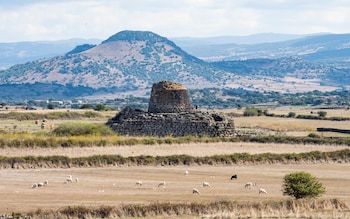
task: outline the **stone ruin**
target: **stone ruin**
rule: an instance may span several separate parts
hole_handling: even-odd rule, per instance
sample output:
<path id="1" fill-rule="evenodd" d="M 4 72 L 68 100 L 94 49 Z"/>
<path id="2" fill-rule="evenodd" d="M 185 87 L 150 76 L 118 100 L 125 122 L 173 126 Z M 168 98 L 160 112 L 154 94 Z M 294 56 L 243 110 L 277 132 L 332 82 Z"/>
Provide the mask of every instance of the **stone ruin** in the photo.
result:
<path id="1" fill-rule="evenodd" d="M 148 112 L 140 109 L 134 109 L 130 107 L 126 107 L 114 117 L 108 120 L 107 124 L 120 135 L 139 136 L 147 136 L 164 137 L 169 136 L 178 137 L 191 135 L 201 137 L 205 136 L 214 137 L 230 137 L 234 136 L 235 129 L 233 120 L 225 116 L 225 115 L 213 112 L 207 112 L 197 111 L 191 104 L 188 90 L 180 84 L 168 81 L 163 81 L 153 84 L 149 103 Z"/>

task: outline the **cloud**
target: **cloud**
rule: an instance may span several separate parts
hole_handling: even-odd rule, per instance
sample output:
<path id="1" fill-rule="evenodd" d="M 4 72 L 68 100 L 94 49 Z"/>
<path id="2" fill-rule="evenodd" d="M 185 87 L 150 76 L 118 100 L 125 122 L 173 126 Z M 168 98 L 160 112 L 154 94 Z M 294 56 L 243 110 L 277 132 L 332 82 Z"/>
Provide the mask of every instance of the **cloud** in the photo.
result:
<path id="1" fill-rule="evenodd" d="M 318 32 L 349 33 L 350 24 L 348 12 L 350 10 L 350 2 L 345 0 L 322 1 L 316 0 L 271 0 L 267 1 L 255 0 L 234 1 L 220 0 L 130 0 L 62 0 L 58 1 L 46 0 L 34 0 L 30 1 L 16 0 L 0 0 L 0 42 L 68 39 L 76 37 L 105 39 L 121 30 L 149 30 L 166 37 L 185 36 L 200 37 L 226 35 L 245 35 L 266 32 L 303 34 Z"/>

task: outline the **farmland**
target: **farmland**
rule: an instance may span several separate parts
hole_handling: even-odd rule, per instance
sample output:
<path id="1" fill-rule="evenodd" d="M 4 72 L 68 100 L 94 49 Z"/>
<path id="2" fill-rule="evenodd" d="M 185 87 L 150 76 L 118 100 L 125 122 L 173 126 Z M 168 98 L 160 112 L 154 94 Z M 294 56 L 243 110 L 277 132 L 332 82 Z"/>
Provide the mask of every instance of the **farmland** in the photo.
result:
<path id="1" fill-rule="evenodd" d="M 123 206 L 145 206 L 157 203 L 159 208 L 162 203 L 174 205 L 181 204 L 187 205 L 178 211 L 190 218 L 205 218 L 224 217 L 228 218 L 249 217 L 329 217 L 345 218 L 350 216 L 349 208 L 344 207 L 336 209 L 332 203 L 336 200 L 350 207 L 350 195 L 349 156 L 345 159 L 329 160 L 300 160 L 296 162 L 248 162 L 203 164 L 198 163 L 178 164 L 139 164 L 131 162 L 121 165 L 104 165 L 75 167 L 45 165 L 41 167 L 25 168 L 20 166 L 1 169 L 0 196 L 7 198 L 0 200 L 0 214 L 18 213 L 22 215 L 32 214 L 37 216 L 44 212 L 54 218 L 55 213 L 67 208 L 77 206 L 81 209 L 91 209 L 109 206 L 114 209 Z M 172 143 L 132 144 L 117 145 L 108 143 L 103 146 L 91 145 L 82 147 L 77 145 L 68 147 L 44 147 L 38 146 L 22 147 L 2 146 L 0 156 L 7 158 L 63 156 L 69 158 L 89 157 L 99 155 L 130 157 L 148 156 L 153 157 L 189 155 L 193 157 L 206 157 L 244 153 L 252 155 L 259 154 L 291 154 L 306 153 L 315 151 L 324 152 L 347 150 L 350 145 L 282 143 L 263 143 L 238 141 L 198 142 L 177 142 Z M 235 124 L 238 129 L 262 129 L 264 134 L 271 132 L 283 136 L 298 136 L 303 137 L 313 133 L 322 138 L 335 137 L 350 138 L 344 134 L 315 132 L 317 127 L 346 128 L 350 127 L 350 121 L 307 120 L 294 118 L 274 118 L 262 116 L 260 117 L 235 117 Z M 306 171 L 316 176 L 326 188 L 326 192 L 319 200 L 324 200 L 322 209 L 310 208 L 304 202 L 296 203 L 297 210 L 288 209 L 276 204 L 291 201 L 290 197 L 283 196 L 281 191 L 283 175 L 296 171 Z M 46 138 L 54 129 L 43 130 L 31 120 L 1 119 L 0 124 L 0 136 L 33 137 Z M 54 119 L 48 121 L 57 127 L 65 122 L 103 123 L 116 112 L 104 112 L 101 116 L 92 118 Z M 187 206 L 201 205 L 208 206 L 217 203 L 216 208 L 222 208 L 221 211 L 214 210 L 205 212 L 205 207 L 195 211 Z M 350 117 L 349 109 L 327 110 L 328 115 L 340 115 L 344 117 Z M 226 201 L 247 206 L 228 210 L 219 204 Z M 31 187 L 34 182 L 49 180 L 48 186 L 33 189 Z M 65 184 L 64 181 L 69 175 L 79 178 L 79 182 Z M 249 190 L 244 188 L 244 184 L 249 181 L 256 182 L 257 186 Z M 157 217 L 171 218 L 177 214 L 165 211 Z M 286 114 L 292 110 L 281 108 L 271 112 Z M 310 113 L 309 109 L 291 109 L 299 114 Z M 257 194 L 260 187 L 266 188 L 268 194 Z M 83 138 L 117 138 L 98 136 L 79 136 Z M 200 187 L 204 181 L 211 183 L 211 188 Z M 192 194 L 192 188 L 200 189 L 201 195 Z M 232 174 L 238 174 L 238 180 L 229 180 Z M 157 187 L 160 181 L 166 181 L 166 187 Z M 134 185 L 137 180 L 142 180 L 143 186 Z M 148 214 L 138 215 L 152 218 L 151 209 Z M 124 217 L 137 217 L 134 215 L 120 214 Z M 118 215 L 111 210 L 110 217 Z M 264 204 L 264 208 L 255 206 Z M 187 169 L 188 175 L 183 174 Z"/>

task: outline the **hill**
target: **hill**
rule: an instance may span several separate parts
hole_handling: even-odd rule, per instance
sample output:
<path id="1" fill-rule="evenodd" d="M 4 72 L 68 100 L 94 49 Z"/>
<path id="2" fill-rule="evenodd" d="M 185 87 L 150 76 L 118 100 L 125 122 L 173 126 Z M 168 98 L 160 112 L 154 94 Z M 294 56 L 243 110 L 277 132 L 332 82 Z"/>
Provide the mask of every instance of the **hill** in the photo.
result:
<path id="1" fill-rule="evenodd" d="M 251 43 L 247 40 L 242 43 L 236 43 L 241 41 L 237 41 L 234 43 L 229 43 L 229 41 L 220 41 L 223 43 L 219 43 L 212 41 L 205 40 L 199 41 L 203 43 L 201 44 L 190 43 L 188 40 L 185 42 L 180 40 L 180 44 L 184 50 L 193 55 L 207 61 L 231 61 L 261 58 L 266 58 L 273 59 L 294 56 L 300 56 L 306 60 L 320 64 L 324 64 L 331 65 L 335 67 L 343 67 L 350 68 L 350 52 L 349 48 L 350 42 L 350 34 L 318 34 L 318 35 L 294 37 L 292 36 L 281 38 L 288 40 L 274 41 L 253 41 L 256 43 Z M 270 36 L 272 39 L 274 35 L 263 35 L 263 40 Z"/>
<path id="2" fill-rule="evenodd" d="M 98 45 L 91 45 L 87 44 L 79 46 L 63 55 L 41 59 L 23 64 L 16 65 L 6 70 L 0 71 L 0 98 L 19 98 L 26 99 L 35 97 L 50 98 L 62 98 L 69 99 L 88 96 L 113 97 L 129 94 L 145 96 L 150 90 L 153 83 L 164 80 L 176 81 L 191 89 L 212 88 L 240 88 L 259 91 L 271 91 L 294 92 L 317 90 L 333 90 L 347 85 L 346 78 L 349 74 L 345 71 L 317 64 L 312 64 L 298 57 L 273 60 L 263 59 L 255 59 L 237 62 L 217 63 L 207 62 L 189 54 L 174 43 L 166 38 L 149 31 L 121 31 L 108 38 Z"/>

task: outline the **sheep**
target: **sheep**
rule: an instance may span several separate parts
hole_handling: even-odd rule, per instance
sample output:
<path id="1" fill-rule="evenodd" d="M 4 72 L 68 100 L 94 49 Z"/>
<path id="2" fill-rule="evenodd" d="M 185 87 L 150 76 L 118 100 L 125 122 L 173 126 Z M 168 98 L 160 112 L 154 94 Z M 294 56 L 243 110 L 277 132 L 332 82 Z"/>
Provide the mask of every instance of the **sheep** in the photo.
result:
<path id="1" fill-rule="evenodd" d="M 236 179 L 238 179 L 237 175 L 232 175 L 231 178 L 231 180 Z"/>
<path id="2" fill-rule="evenodd" d="M 189 171 L 187 169 L 184 174 L 187 175 L 189 174 Z"/>
<path id="3" fill-rule="evenodd" d="M 158 184 L 158 187 L 165 187 L 166 185 L 165 181 L 161 182 Z"/>
<path id="4" fill-rule="evenodd" d="M 77 178 L 76 177 L 75 182 L 78 183 L 79 179 Z"/>
<path id="5" fill-rule="evenodd" d="M 192 193 L 193 194 L 200 194 L 199 190 L 195 188 L 193 188 Z"/>
<path id="6" fill-rule="evenodd" d="M 142 186 L 143 182 L 141 181 L 136 181 L 135 185 L 138 186 Z"/>
<path id="7" fill-rule="evenodd" d="M 265 189 L 261 188 L 259 190 L 259 194 L 267 194 L 267 191 Z"/>
<path id="8" fill-rule="evenodd" d="M 43 186 L 47 186 L 48 184 L 48 180 L 45 180 L 43 184 L 45 185 Z"/>
<path id="9" fill-rule="evenodd" d="M 69 175 L 67 179 L 66 177 L 65 183 L 72 183 L 73 181 L 72 175 Z"/>
<path id="10" fill-rule="evenodd" d="M 202 187 L 211 187 L 211 185 L 207 182 L 203 182 Z"/>
<path id="11" fill-rule="evenodd" d="M 244 187 L 244 188 L 249 189 L 251 189 L 252 186 L 256 186 L 256 183 L 248 182 L 247 182 Z"/>
<path id="12" fill-rule="evenodd" d="M 39 186 L 37 185 L 39 184 L 35 183 L 31 185 L 33 186 L 31 188 L 33 189 Z"/>
<path id="13" fill-rule="evenodd" d="M 43 187 L 44 185 L 44 183 L 42 182 L 40 182 L 38 183 L 37 184 L 38 187 Z"/>

